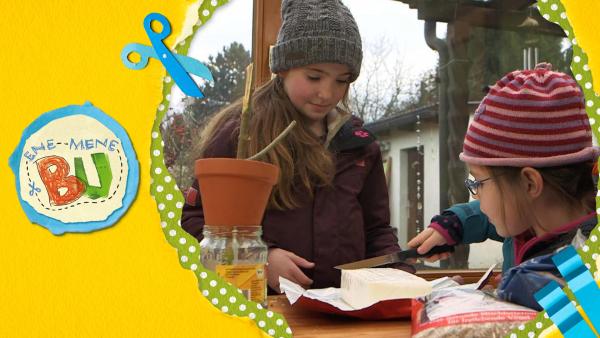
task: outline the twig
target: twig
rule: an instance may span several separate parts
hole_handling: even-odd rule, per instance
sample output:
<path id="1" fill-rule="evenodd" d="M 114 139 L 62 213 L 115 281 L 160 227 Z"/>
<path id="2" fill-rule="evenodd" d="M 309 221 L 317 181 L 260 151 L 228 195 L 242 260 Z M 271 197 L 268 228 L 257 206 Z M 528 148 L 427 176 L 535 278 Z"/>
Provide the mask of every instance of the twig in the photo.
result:
<path id="1" fill-rule="evenodd" d="M 266 154 L 269 151 L 288 134 L 295 127 L 296 121 L 292 121 L 281 134 L 276 137 L 272 142 L 259 152 L 248 159 L 249 160 L 256 160 L 260 158 Z"/>
<path id="2" fill-rule="evenodd" d="M 242 106 L 242 110 L 240 118 L 240 130 L 237 148 L 237 158 L 240 159 L 247 151 L 249 137 L 248 130 L 248 122 L 250 118 L 251 110 L 251 100 L 253 92 L 254 81 L 253 70 L 253 65 L 251 62 L 246 69 L 245 91 Z M 288 134 L 295 125 L 297 121 L 292 121 L 285 130 L 272 141 L 272 142 L 259 152 L 248 159 L 253 160 L 259 159 L 269 151 Z"/>
<path id="3" fill-rule="evenodd" d="M 253 90 L 254 79 L 253 74 L 253 63 L 251 63 L 247 66 L 246 71 L 245 92 L 244 94 L 242 110 L 240 118 L 240 131 L 238 140 L 237 151 L 237 156 L 238 160 L 242 155 L 247 153 L 248 139 L 249 139 L 248 130 L 248 122 L 250 117 L 251 105 L 251 101 Z"/>

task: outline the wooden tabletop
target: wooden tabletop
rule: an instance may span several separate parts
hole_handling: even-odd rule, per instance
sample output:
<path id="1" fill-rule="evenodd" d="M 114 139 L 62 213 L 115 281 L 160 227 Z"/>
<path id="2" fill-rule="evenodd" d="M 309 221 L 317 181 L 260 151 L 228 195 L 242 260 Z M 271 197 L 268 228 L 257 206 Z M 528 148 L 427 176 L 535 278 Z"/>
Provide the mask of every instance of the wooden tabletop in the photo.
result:
<path id="1" fill-rule="evenodd" d="M 392 337 L 411 337 L 410 320 L 408 319 L 379 321 L 368 321 L 352 318 L 331 315 L 305 310 L 296 306 L 291 306 L 284 295 L 268 296 L 268 304 L 269 310 L 282 314 L 286 319 L 293 332 L 293 337 L 303 338 L 308 337 L 340 338 L 359 337 L 379 337 L 383 338 Z"/>

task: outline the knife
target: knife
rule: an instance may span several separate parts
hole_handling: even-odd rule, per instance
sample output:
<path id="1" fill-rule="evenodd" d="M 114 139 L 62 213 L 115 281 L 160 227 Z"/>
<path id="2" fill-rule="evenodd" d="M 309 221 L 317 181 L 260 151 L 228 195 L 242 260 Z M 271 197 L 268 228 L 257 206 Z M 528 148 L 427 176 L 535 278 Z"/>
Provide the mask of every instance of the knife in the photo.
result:
<path id="1" fill-rule="evenodd" d="M 410 258 L 429 257 L 433 255 L 448 252 L 454 252 L 454 246 L 446 245 L 438 246 L 433 248 L 425 254 L 419 254 L 416 248 L 397 252 L 376 257 L 370 258 L 336 266 L 334 268 L 342 270 L 350 270 L 355 269 L 375 267 L 388 264 L 402 262 Z"/>

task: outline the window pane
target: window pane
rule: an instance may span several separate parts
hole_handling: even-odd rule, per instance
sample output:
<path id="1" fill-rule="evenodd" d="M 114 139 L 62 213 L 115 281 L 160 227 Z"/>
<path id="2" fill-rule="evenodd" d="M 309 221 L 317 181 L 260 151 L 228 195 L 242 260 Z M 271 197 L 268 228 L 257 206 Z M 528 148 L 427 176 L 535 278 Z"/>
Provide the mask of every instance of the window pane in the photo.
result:
<path id="1" fill-rule="evenodd" d="M 191 44 L 188 55 L 204 63 L 211 71 L 214 79 L 214 83 L 206 83 L 198 77 L 192 75 L 204 93 L 205 98 L 199 99 L 185 96 L 175 84 L 173 88 L 168 113 L 160 128 L 165 142 L 164 151 L 165 164 L 178 183 L 179 188 L 184 191 L 190 186 L 194 178 L 194 172 L 193 163 L 197 156 L 195 152 L 194 145 L 199 141 L 199 134 L 209 117 L 232 102 L 243 96 L 245 79 L 245 69 L 251 60 L 252 36 L 252 10 L 253 2 L 246 0 L 231 0 L 216 11 L 210 21 L 198 30 Z"/>
<path id="2" fill-rule="evenodd" d="M 367 2 L 359 0 L 343 0 L 356 18 L 363 40 L 364 59 L 361 74 L 351 90 L 352 111 L 368 123 L 367 127 L 376 133 L 381 143 L 388 176 L 392 225 L 397 227 L 400 244 L 404 249 L 408 241 L 428 226 L 432 217 L 454 203 L 469 202 L 470 195 L 462 183 L 467 176 L 466 166 L 458 158 L 468 123 L 488 88 L 508 72 L 518 69 L 533 69 L 538 62 L 551 62 L 554 70 L 570 73 L 571 45 L 559 27 L 544 20 L 535 6 L 535 1 L 446 1 L 374 0 Z M 486 268 L 495 263 L 502 264 L 502 243 L 490 240 L 459 248 L 449 261 L 427 265 L 431 268 Z"/>

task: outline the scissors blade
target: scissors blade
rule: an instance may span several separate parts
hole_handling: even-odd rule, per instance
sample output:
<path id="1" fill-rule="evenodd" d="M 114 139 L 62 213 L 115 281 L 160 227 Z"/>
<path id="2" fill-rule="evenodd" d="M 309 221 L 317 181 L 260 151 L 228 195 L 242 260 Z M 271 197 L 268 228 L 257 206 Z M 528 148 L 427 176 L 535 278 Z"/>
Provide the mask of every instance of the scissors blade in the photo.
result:
<path id="1" fill-rule="evenodd" d="M 428 252 L 424 254 L 419 254 L 416 249 L 411 249 L 392 253 L 376 257 L 370 258 L 336 266 L 334 268 L 342 270 L 358 269 L 363 268 L 369 268 L 389 264 L 403 262 L 410 258 L 428 257 L 437 254 L 447 252 L 453 252 L 455 247 L 447 245 L 443 245 L 441 246 L 437 246 L 433 248 Z"/>
<path id="2" fill-rule="evenodd" d="M 212 82 L 214 81 L 212 74 L 206 65 L 195 59 L 190 57 L 179 54 L 175 56 L 178 61 L 183 67 L 188 72 L 195 75 Z"/>
<path id="3" fill-rule="evenodd" d="M 204 96 L 197 84 L 177 60 L 163 44 L 163 47 L 155 46 L 155 50 L 159 59 L 163 64 L 177 85 L 186 95 L 202 98 Z"/>

